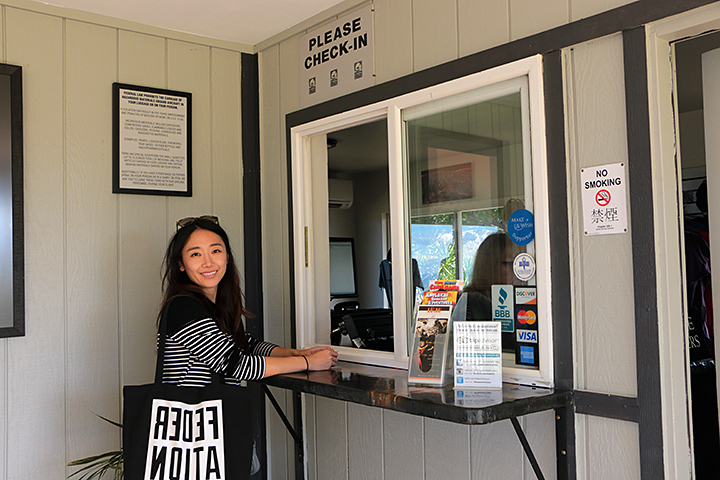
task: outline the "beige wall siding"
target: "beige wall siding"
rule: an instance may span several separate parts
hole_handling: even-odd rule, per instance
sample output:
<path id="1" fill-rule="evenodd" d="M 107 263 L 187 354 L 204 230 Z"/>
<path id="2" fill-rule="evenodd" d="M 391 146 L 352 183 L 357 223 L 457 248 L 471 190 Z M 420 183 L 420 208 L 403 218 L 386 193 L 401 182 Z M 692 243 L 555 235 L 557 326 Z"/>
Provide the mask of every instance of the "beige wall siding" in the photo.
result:
<path id="1" fill-rule="evenodd" d="M 580 167 L 626 160 L 621 38 L 616 37 L 566 52 L 567 91 L 572 90 L 572 111 L 568 111 L 569 159 L 570 206 L 576 213 L 571 222 L 573 255 L 582 255 L 573 274 L 573 285 L 578 291 L 575 307 L 578 387 L 629 395 L 635 394 L 635 359 L 632 296 L 632 275 L 629 234 L 584 238 L 578 227 L 580 203 L 578 187 Z M 386 82 L 451 60 L 512 41 L 629 3 L 625 0 L 553 0 L 545 3 L 528 0 L 444 0 L 435 3 L 424 0 L 375 0 L 374 4 L 374 49 L 376 84 Z M 290 342 L 286 321 L 289 305 L 277 301 L 289 272 L 286 181 L 285 116 L 300 107 L 298 85 L 297 38 L 316 26 L 304 25 L 302 30 L 292 30 L 277 44 L 263 46 L 259 53 L 261 66 L 262 155 L 264 260 L 266 290 L 278 295 L 265 297 L 266 307 L 268 330 L 279 333 L 277 338 Z M 368 421 L 373 431 L 382 428 L 384 478 L 432 478 L 436 472 L 426 459 L 435 457 L 427 449 L 428 443 L 434 445 L 442 431 L 465 428 L 383 410 L 380 420 L 370 409 L 354 409 L 354 421 Z M 453 452 L 470 452 L 466 461 L 457 466 L 458 478 L 484 478 L 488 473 L 510 471 L 531 479 L 532 473 L 509 424 L 501 423 L 474 428 L 446 447 Z M 320 472 L 334 467 L 336 461 L 318 453 L 337 448 L 314 434 L 320 423 L 318 406 L 327 404 L 308 396 L 305 404 L 309 478 L 320 478 Z M 538 459 L 551 478 L 555 474 L 554 415 L 550 412 L 523 420 L 527 435 L 540 443 Z M 376 459 L 375 438 L 359 443 L 350 435 L 344 448 L 351 474 L 356 476 L 351 451 L 358 447 Z M 476 453 L 490 444 L 499 445 L 496 456 Z M 610 284 L 608 292 L 597 292 L 592 286 L 604 281 Z M 597 441 L 592 448 L 602 449 L 601 457 L 613 449 Z M 626 430 L 619 429 L 624 444 L 633 441 Z M 606 127 L 611 131 L 609 138 L 599 135 Z M 283 289 L 281 298 L 288 299 L 292 292 Z M 331 19 L 318 19 L 317 26 Z"/>
<path id="2" fill-rule="evenodd" d="M 575 369 L 578 388 L 616 394 L 637 395 L 631 228 L 624 234 L 585 236 L 583 232 L 583 216 L 580 171 L 583 167 L 624 162 L 627 168 L 627 149 L 622 36 L 619 34 L 565 50 L 567 124 L 569 173 L 568 187 L 571 216 L 570 232 L 572 236 L 573 261 L 574 340 L 576 348 Z"/>
<path id="3" fill-rule="evenodd" d="M 12 6 L 0 5 L 2 43 L 0 61 L 23 66 L 24 110 L 26 336 L 0 340 L 0 480 L 25 478 L 62 479 L 73 470 L 66 467 L 67 461 L 120 446 L 120 431 L 96 418 L 93 412 L 119 420 L 122 385 L 150 382 L 155 360 L 155 321 L 160 295 L 160 270 L 162 255 L 177 218 L 208 213 L 219 214 L 242 261 L 242 187 L 240 143 L 240 56 L 249 47 L 223 48 L 190 37 L 83 14 L 18 0 Z M 183 198 L 112 194 L 112 86 L 113 81 L 187 91 L 193 94 L 193 198 Z"/>
<path id="4" fill-rule="evenodd" d="M 576 419 L 576 434 L 579 438 L 577 452 L 577 470 L 578 478 L 590 480 L 620 479 L 627 480 L 640 479 L 639 437 L 638 424 L 633 422 L 628 422 L 592 416 L 578 415 Z"/>

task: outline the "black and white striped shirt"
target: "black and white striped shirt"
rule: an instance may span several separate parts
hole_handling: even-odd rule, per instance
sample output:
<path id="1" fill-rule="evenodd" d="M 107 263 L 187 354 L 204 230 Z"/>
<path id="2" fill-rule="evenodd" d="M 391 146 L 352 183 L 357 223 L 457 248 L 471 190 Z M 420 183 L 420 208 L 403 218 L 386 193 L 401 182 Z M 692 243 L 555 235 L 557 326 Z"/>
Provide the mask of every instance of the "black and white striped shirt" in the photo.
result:
<path id="1" fill-rule="evenodd" d="M 163 383 L 172 383 L 181 386 L 203 386 L 211 383 L 211 370 L 223 374 L 227 384 L 239 384 L 241 380 L 253 380 L 262 378 L 265 373 L 265 359 L 277 345 L 266 342 L 262 342 L 248 335 L 250 355 L 245 354 L 233 341 L 231 336 L 221 331 L 205 306 L 197 300 L 189 296 L 178 296 L 168 305 L 165 355 L 163 369 Z"/>

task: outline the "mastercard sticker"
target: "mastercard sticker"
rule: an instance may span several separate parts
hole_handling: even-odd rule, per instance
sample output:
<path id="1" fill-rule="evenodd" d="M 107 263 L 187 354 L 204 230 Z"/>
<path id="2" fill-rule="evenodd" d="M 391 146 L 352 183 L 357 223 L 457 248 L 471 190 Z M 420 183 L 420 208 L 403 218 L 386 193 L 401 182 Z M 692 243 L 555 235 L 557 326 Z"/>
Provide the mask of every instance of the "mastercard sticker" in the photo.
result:
<path id="1" fill-rule="evenodd" d="M 533 328 L 537 328 L 537 313 L 536 309 L 524 305 L 521 307 L 516 308 L 516 314 L 515 319 L 517 328 L 522 329 Z"/>

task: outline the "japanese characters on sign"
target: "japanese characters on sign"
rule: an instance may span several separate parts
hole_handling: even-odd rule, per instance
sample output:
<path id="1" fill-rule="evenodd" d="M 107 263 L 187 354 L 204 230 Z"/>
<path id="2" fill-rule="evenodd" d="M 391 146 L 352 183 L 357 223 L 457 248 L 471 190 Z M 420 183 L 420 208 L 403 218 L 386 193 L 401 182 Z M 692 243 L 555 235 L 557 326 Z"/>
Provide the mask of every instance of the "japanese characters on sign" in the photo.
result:
<path id="1" fill-rule="evenodd" d="M 627 232 L 627 214 L 625 176 L 624 162 L 581 169 L 581 183 L 584 231 L 585 235 L 597 235 L 623 233 Z"/>

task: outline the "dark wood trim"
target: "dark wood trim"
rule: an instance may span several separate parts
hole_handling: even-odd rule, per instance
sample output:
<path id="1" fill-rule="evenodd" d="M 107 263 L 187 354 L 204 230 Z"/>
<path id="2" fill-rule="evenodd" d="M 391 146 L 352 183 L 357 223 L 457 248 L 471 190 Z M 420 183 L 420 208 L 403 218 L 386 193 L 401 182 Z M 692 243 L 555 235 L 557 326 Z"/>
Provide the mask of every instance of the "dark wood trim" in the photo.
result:
<path id="1" fill-rule="evenodd" d="M 241 57 L 241 101 L 243 192 L 244 264 L 245 296 L 245 307 L 254 314 L 254 318 L 246 324 L 248 332 L 258 339 L 264 339 L 263 316 L 262 263 L 262 246 L 260 163 L 259 84 L 257 56 L 243 53 Z M 257 452 L 262 464 L 267 466 L 266 451 L 266 433 L 265 398 L 263 390 L 257 385 L 249 384 L 247 388 L 252 388 L 251 406 L 254 412 L 253 435 L 257 445 Z M 267 480 L 267 468 L 261 469 L 260 480 Z"/>
<path id="2" fill-rule="evenodd" d="M 627 122 L 628 168 L 633 267 L 638 405 L 641 479 L 663 480 L 664 474 L 661 376 L 660 371 L 659 338 L 654 225 L 649 101 L 645 27 L 639 27 L 623 32 L 625 94 Z"/>
<path id="3" fill-rule="evenodd" d="M 24 171 L 23 128 L 23 90 L 22 67 L 8 64 L 0 64 L 0 75 L 6 75 L 10 77 L 10 126 L 11 156 L 12 236 L 12 276 L 13 280 L 12 305 L 13 326 L 0 328 L 0 338 L 25 336 L 25 313 L 24 226 Z"/>
<path id="4" fill-rule="evenodd" d="M 630 397 L 608 394 L 579 390 L 574 391 L 574 400 L 575 412 L 579 414 L 589 415 L 615 419 L 624 421 L 639 422 L 639 414 L 638 399 L 635 397 Z"/>
<path id="5" fill-rule="evenodd" d="M 562 390 L 572 390 L 574 373 L 573 359 L 571 287 L 568 212 L 567 163 L 565 137 L 564 92 L 561 50 L 554 50 L 543 57 L 543 70 L 545 109 L 549 210 L 551 263 L 554 370 L 555 388 Z M 564 408 L 556 410 L 556 423 L 557 463 L 558 478 L 564 480 L 576 477 L 575 438 L 575 424 L 572 409 Z"/>

